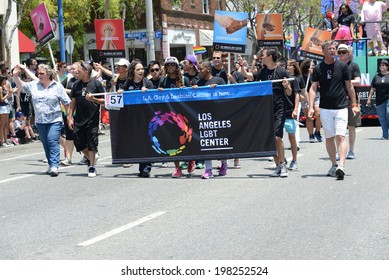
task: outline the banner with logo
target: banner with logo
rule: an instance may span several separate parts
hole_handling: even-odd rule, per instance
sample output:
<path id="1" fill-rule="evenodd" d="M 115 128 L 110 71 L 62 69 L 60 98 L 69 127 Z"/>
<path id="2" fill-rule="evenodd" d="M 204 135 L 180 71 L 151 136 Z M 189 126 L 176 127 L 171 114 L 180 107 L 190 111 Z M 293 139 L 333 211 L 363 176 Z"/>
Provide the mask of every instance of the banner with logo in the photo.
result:
<path id="1" fill-rule="evenodd" d="M 282 14 L 257 14 L 256 19 L 257 24 L 256 26 L 257 38 L 259 46 L 283 46 L 283 33 Z"/>
<path id="2" fill-rule="evenodd" d="M 248 14 L 243 12 L 238 12 L 220 11 L 216 10 L 215 13 L 214 28 L 213 47 L 215 51 L 231 52 L 238 53 L 245 53 L 247 32 L 247 22 Z"/>
<path id="3" fill-rule="evenodd" d="M 302 45 L 301 52 L 301 56 L 302 56 L 319 60 L 324 60 L 324 53 L 323 55 L 321 44 L 326 41 L 331 39 L 331 31 L 327 31 L 310 27 L 309 26 L 306 30 L 306 31 Z"/>
<path id="4" fill-rule="evenodd" d="M 37 39 L 40 45 L 43 46 L 55 37 L 54 33 L 48 13 L 44 3 L 41 3 L 41 4 L 30 12 L 31 19 L 35 30 L 37 35 Z"/>
<path id="5" fill-rule="evenodd" d="M 129 91 L 123 93 L 123 99 L 124 107 L 116 111 L 110 111 L 110 121 L 112 160 L 114 164 L 146 162 L 165 162 L 179 160 L 196 160 L 260 157 L 274 156 L 276 151 L 273 116 L 272 85 L 270 81 L 242 84 L 217 86 L 213 89 L 209 87 L 201 87 L 196 90 L 189 88 L 181 88 L 165 89 L 161 92 L 157 90 L 150 90 L 144 93 L 140 91 Z"/>
<path id="6" fill-rule="evenodd" d="M 122 19 L 96 19 L 94 22 L 96 37 L 96 49 L 100 57 L 112 58 L 117 57 L 125 57 L 125 45 L 124 22 Z"/>

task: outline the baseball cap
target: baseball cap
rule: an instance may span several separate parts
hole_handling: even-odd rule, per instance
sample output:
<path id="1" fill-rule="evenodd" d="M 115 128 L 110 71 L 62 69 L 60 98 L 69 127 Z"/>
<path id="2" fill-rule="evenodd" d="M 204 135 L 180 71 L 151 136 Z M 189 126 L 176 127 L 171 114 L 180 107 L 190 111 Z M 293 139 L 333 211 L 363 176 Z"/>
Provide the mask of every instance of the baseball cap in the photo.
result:
<path id="1" fill-rule="evenodd" d="M 117 62 L 114 64 L 121 66 L 126 66 L 128 68 L 130 66 L 130 62 L 126 59 L 122 58 Z"/>
<path id="2" fill-rule="evenodd" d="M 186 58 L 186 60 L 190 61 L 193 65 L 196 70 L 198 71 L 197 63 L 197 59 L 195 55 L 187 55 Z"/>
<path id="3" fill-rule="evenodd" d="M 383 64 L 387 66 L 388 68 L 389 66 L 389 62 L 387 60 L 383 59 L 379 62 L 379 64 Z"/>
<path id="4" fill-rule="evenodd" d="M 165 60 L 164 64 L 170 63 L 174 63 L 178 65 L 179 65 L 178 59 L 175 57 L 167 57 Z"/>
<path id="5" fill-rule="evenodd" d="M 20 112 L 17 112 L 15 116 L 17 117 L 15 118 L 18 118 L 24 115 L 23 112 L 19 111 Z"/>
<path id="6" fill-rule="evenodd" d="M 349 48 L 346 44 L 340 44 L 337 49 L 338 50 L 347 50 L 348 52 Z"/>

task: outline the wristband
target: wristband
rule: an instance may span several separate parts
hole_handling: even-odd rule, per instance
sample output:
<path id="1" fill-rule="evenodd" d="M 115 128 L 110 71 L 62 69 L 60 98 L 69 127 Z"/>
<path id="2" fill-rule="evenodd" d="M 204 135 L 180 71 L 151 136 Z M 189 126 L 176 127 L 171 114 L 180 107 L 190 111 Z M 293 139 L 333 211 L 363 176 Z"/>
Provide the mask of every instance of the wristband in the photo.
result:
<path id="1" fill-rule="evenodd" d="M 359 106 L 355 103 L 354 103 L 350 106 L 355 107 Z"/>
<path id="2" fill-rule="evenodd" d="M 243 24 L 241 20 L 240 23 L 241 27 L 243 27 Z"/>

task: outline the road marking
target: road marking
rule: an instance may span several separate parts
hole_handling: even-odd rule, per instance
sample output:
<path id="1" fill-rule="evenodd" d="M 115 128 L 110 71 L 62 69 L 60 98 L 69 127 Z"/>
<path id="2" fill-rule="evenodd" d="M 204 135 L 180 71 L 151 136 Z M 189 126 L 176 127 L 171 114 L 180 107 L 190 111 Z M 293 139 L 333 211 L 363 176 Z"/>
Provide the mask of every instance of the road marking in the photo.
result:
<path id="1" fill-rule="evenodd" d="M 0 162 L 6 161 L 13 160 L 21 158 L 30 157 L 30 156 L 41 155 L 45 153 L 43 152 L 39 152 L 41 153 L 36 153 L 23 155 L 19 156 L 13 157 L 2 159 L 0 159 Z"/>
<path id="2" fill-rule="evenodd" d="M 79 246 L 83 246 L 83 247 L 91 245 L 98 242 L 115 235 L 131 228 L 155 218 L 162 215 L 166 213 L 166 211 L 160 211 L 158 212 L 157 212 L 142 218 L 138 220 L 110 231 L 91 239 L 81 243 L 77 245 Z"/>
<path id="3" fill-rule="evenodd" d="M 5 183 L 12 181 L 13 181 L 26 178 L 31 177 L 37 175 L 35 174 L 27 174 L 19 176 L 6 179 L 2 180 L 0 180 L 0 184 Z"/>

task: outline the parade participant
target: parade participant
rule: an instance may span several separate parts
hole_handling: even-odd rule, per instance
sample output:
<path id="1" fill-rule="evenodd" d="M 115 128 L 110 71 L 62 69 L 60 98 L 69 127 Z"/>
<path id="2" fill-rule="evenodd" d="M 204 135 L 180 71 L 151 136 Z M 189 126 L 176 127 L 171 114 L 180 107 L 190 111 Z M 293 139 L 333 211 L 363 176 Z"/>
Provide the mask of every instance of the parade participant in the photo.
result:
<path id="1" fill-rule="evenodd" d="M 245 82 L 245 78 L 243 74 L 239 71 L 234 68 L 233 69 L 235 55 L 234 54 L 230 54 L 230 61 L 228 61 L 228 53 L 222 53 L 222 59 L 223 67 L 227 74 L 227 76 L 229 83 L 233 84 L 238 83 L 243 83 Z M 234 161 L 234 168 L 237 169 L 241 168 L 240 161 L 239 163 L 239 158 L 235 158 Z M 240 66 L 238 62 L 239 69 L 244 67 L 245 66 Z M 230 73 L 228 72 L 229 66 L 231 70 Z"/>
<path id="2" fill-rule="evenodd" d="M 292 156 L 292 160 L 288 169 L 291 170 L 297 170 L 298 168 L 297 162 L 298 144 L 296 138 L 296 129 L 298 126 L 298 109 L 300 100 L 300 96 L 305 94 L 305 85 L 304 80 L 301 74 L 301 70 L 296 60 L 290 58 L 287 62 L 287 71 L 289 72 L 290 76 L 296 79 L 291 83 L 296 83 L 290 96 L 287 96 L 288 99 L 286 104 L 287 106 L 286 112 L 285 129 L 288 134 L 289 141 L 291 145 Z"/>
<path id="3" fill-rule="evenodd" d="M 192 55 L 187 55 L 184 61 L 183 62 L 183 69 L 184 73 L 183 75 L 189 79 L 190 86 L 196 85 L 200 78 L 199 76 L 196 56 Z M 200 169 L 204 168 L 204 161 L 196 161 L 195 163 L 195 167 L 196 169 Z M 188 162 L 183 162 L 180 166 L 181 170 L 187 169 L 190 163 Z"/>
<path id="4" fill-rule="evenodd" d="M 56 66 L 57 68 L 56 75 L 57 75 L 56 79 L 61 82 L 65 80 L 66 80 L 67 76 L 67 67 L 66 62 L 60 61 L 62 62 L 58 62 Z"/>
<path id="5" fill-rule="evenodd" d="M 213 53 L 212 60 L 212 76 L 217 77 L 222 77 L 226 84 L 228 83 L 228 80 L 227 75 L 222 63 L 222 52 L 218 51 L 214 51 Z"/>
<path id="6" fill-rule="evenodd" d="M 90 93 L 104 93 L 105 91 L 101 82 L 91 77 L 92 67 L 90 64 L 80 61 L 76 73 L 77 82 L 73 85 L 70 96 L 71 96 L 71 102 L 67 114 L 68 125 L 70 129 L 74 131 L 74 143 L 77 151 L 83 153 L 88 159 L 88 177 L 92 178 L 97 176 L 95 164 L 96 164 L 96 155 L 98 151 L 99 110 L 100 106 L 104 104 L 104 96 L 94 96 Z M 78 111 L 76 115 L 73 114 L 75 110 Z"/>
<path id="7" fill-rule="evenodd" d="M 320 111 L 319 107 L 320 99 L 320 92 L 317 90 L 314 101 L 314 110 L 315 122 L 313 118 L 309 118 L 308 115 L 309 102 L 308 101 L 309 91 L 311 84 L 311 77 L 314 66 L 316 66 L 316 61 L 313 62 L 309 59 L 305 59 L 301 64 L 301 69 L 303 78 L 306 86 L 308 82 L 307 91 L 304 95 L 300 95 L 301 99 L 301 106 L 303 110 L 304 114 L 306 118 L 306 127 L 308 132 L 309 138 L 309 143 L 315 143 L 315 136 L 318 142 L 323 142 L 322 137 L 320 132 L 321 128 Z M 313 131 L 315 126 L 315 132 Z"/>
<path id="8" fill-rule="evenodd" d="M 189 79 L 183 76 L 181 72 L 179 67 L 179 63 L 176 57 L 167 57 L 164 64 L 166 75 L 160 82 L 158 89 L 163 92 L 163 88 L 173 88 L 186 87 L 190 86 Z M 182 170 L 181 172 L 179 161 L 174 161 L 175 166 L 175 170 L 172 175 L 172 178 L 180 178 L 182 175 Z M 195 164 L 192 160 L 188 165 L 188 170 L 187 168 L 189 174 L 193 173 L 195 168 Z"/>
<path id="9" fill-rule="evenodd" d="M 271 175 L 273 177 L 288 177 L 288 173 L 286 165 L 284 161 L 284 153 L 285 155 L 284 144 L 282 138 L 286 114 L 285 109 L 286 95 L 292 95 L 292 90 L 291 83 L 285 78 L 289 78 L 288 72 L 283 68 L 277 65 L 277 60 L 279 56 L 278 50 L 274 48 L 265 48 L 262 53 L 262 62 L 264 67 L 254 74 L 254 80 L 257 81 L 276 80 L 283 79 L 283 82 L 277 82 L 272 84 L 273 92 L 274 121 L 276 148 L 277 154 L 274 158 L 276 169 Z"/>
<path id="10" fill-rule="evenodd" d="M 196 85 L 192 88 L 196 89 L 200 86 L 209 86 L 213 88 L 217 86 L 217 85 L 221 85 L 225 84 L 224 80 L 220 77 L 214 77 L 211 73 L 211 63 L 208 61 L 201 61 L 198 67 L 199 71 L 200 79 Z M 200 177 L 203 179 L 208 179 L 213 177 L 212 168 L 212 161 L 210 160 L 205 160 L 205 170 L 202 176 Z M 219 170 L 219 176 L 223 176 L 227 175 L 227 160 L 222 160 L 221 162 L 222 164 Z"/>
<path id="11" fill-rule="evenodd" d="M 0 146 L 4 147 L 8 147 L 7 141 L 9 117 L 10 111 L 10 102 L 12 94 L 12 91 L 8 90 L 6 86 L 7 82 L 7 78 L 6 75 L 0 75 Z"/>
<path id="12" fill-rule="evenodd" d="M 198 71 L 197 60 L 196 56 L 192 55 L 187 55 L 183 63 L 184 76 L 188 78 L 191 86 L 196 85 L 199 79 L 199 75 Z"/>
<path id="13" fill-rule="evenodd" d="M 30 93 L 36 116 L 36 124 L 41 142 L 44 148 L 46 157 L 50 168 L 45 172 L 53 177 L 58 176 L 59 172 L 58 168 L 60 159 L 60 135 L 62 124 L 62 116 L 61 103 L 67 108 L 70 103 L 70 99 L 66 93 L 62 85 L 54 80 L 55 73 L 51 67 L 44 64 L 40 64 L 37 69 L 38 71 L 38 80 L 34 80 L 30 82 L 26 83 L 22 81 L 19 76 L 22 66 L 20 65 L 15 66 L 13 73 L 13 77 L 16 84 L 22 91 Z"/>
<path id="14" fill-rule="evenodd" d="M 354 87 L 360 85 L 361 76 L 361 72 L 358 64 L 352 61 L 353 56 L 352 55 L 352 48 L 344 44 L 339 44 L 337 51 L 339 60 L 347 64 L 349 70 L 351 81 Z M 357 115 L 353 115 L 351 103 L 349 101 L 348 108 L 348 124 L 349 146 L 349 150 L 347 154 L 347 159 L 354 159 L 355 157 L 354 150 L 356 138 L 356 126 L 361 126 L 361 115 L 359 112 Z M 360 107 L 360 99 L 358 94 L 356 94 L 356 98 L 359 109 Z"/>
<path id="15" fill-rule="evenodd" d="M 379 72 L 373 78 L 371 85 L 371 89 L 368 96 L 367 105 L 370 106 L 372 105 L 371 99 L 374 92 L 376 93 L 376 110 L 382 131 L 382 140 L 388 140 L 389 138 L 388 129 L 389 131 L 389 62 L 386 60 L 381 60 L 379 66 Z"/>
<path id="16" fill-rule="evenodd" d="M 160 81 L 162 76 L 161 65 L 159 62 L 154 60 L 149 63 L 149 67 L 148 68 L 151 75 L 151 78 L 149 79 L 153 84 L 153 88 L 156 89 L 158 88 Z"/>
<path id="17" fill-rule="evenodd" d="M 61 165 L 68 166 L 72 165 L 72 158 L 74 147 L 74 131 L 69 128 L 67 120 L 67 114 L 66 110 L 63 110 L 63 120 L 64 124 L 63 131 L 61 139 L 61 144 L 64 148 L 64 152 L 65 158 L 64 160 L 60 161 Z M 70 97 L 72 87 L 77 80 L 75 76 L 80 63 L 74 63 L 68 67 L 69 72 L 66 79 L 61 82 L 64 87 L 66 92 Z M 84 160 L 87 165 L 87 158 Z"/>
<path id="18" fill-rule="evenodd" d="M 348 112 L 347 108 L 348 104 L 346 97 L 347 93 L 351 101 L 352 110 L 354 115 L 358 114 L 360 110 L 356 102 L 356 97 L 354 89 L 351 82 L 349 71 L 346 64 L 340 61 L 335 59 L 336 45 L 336 41 L 330 40 L 322 44 L 322 49 L 324 56 L 324 61 L 314 68 L 312 76 L 312 85 L 309 94 L 309 106 L 308 117 L 312 117 L 314 112 L 314 98 L 319 85 L 320 87 L 320 113 L 326 140 L 326 148 L 331 161 L 332 165 L 327 175 L 343 180 L 345 175 L 345 162 L 347 150 L 347 144 L 345 137 L 347 130 Z M 336 149 L 340 158 L 338 166 L 336 160 Z"/>
<path id="19" fill-rule="evenodd" d="M 383 41 L 381 33 L 381 26 L 380 22 L 382 21 L 382 15 L 389 7 L 389 0 L 385 3 L 381 1 L 371 0 L 367 0 L 369 1 L 364 2 L 361 12 L 361 23 L 365 23 L 365 28 L 368 39 L 369 39 L 368 44 L 370 49 L 373 56 L 375 55 L 375 45 L 377 42 L 378 50 L 378 55 L 382 54 Z"/>
<path id="20" fill-rule="evenodd" d="M 128 68 L 128 73 L 127 78 L 121 88 L 117 90 L 117 93 L 121 93 L 124 91 L 142 90 L 144 93 L 148 89 L 153 89 L 153 85 L 151 81 L 150 81 L 144 77 L 144 68 L 141 61 L 138 59 L 134 59 L 130 64 Z M 149 178 L 152 166 L 152 163 L 139 163 L 139 172 L 138 177 Z"/>
<path id="21" fill-rule="evenodd" d="M 336 33 L 335 40 L 339 40 L 341 42 L 351 42 L 352 39 L 355 38 L 355 34 L 354 30 L 355 26 L 355 16 L 354 16 L 352 11 L 348 4 L 344 3 L 339 7 L 339 9 L 337 21 L 337 27 L 335 27 L 332 31 L 332 33 Z"/>

